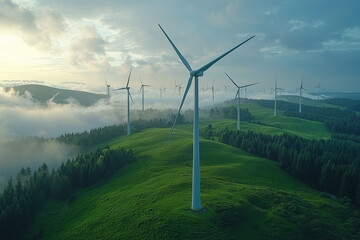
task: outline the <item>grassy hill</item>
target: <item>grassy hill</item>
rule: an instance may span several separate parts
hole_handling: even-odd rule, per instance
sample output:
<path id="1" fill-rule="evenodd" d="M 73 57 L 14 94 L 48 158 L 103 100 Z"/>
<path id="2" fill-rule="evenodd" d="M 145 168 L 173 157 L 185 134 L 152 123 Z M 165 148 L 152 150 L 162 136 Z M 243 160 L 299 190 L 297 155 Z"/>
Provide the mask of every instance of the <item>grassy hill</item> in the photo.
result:
<path id="1" fill-rule="evenodd" d="M 164 147 L 170 129 L 149 129 L 133 135 L 120 137 L 107 143 L 113 148 L 124 146 L 132 148 L 137 158 L 136 162 L 126 166 L 109 180 L 94 187 L 77 191 L 75 200 L 71 204 L 50 200 L 37 215 L 27 234 L 29 240 L 42 228 L 44 239 L 354 239 L 359 238 L 359 211 L 330 198 L 326 195 L 312 189 L 279 169 L 276 163 L 269 160 L 252 156 L 244 152 L 226 145 L 201 139 L 200 143 L 201 159 L 201 189 L 202 204 L 207 210 L 201 214 L 195 214 L 189 211 L 191 204 L 192 142 L 191 125 L 186 125 L 175 130 L 172 139 L 167 148 Z"/>
<path id="2" fill-rule="evenodd" d="M 241 125 L 240 127 L 242 131 L 246 131 L 250 130 L 258 133 L 271 134 L 277 134 L 288 133 L 300 136 L 300 137 L 318 139 L 328 139 L 331 137 L 331 133 L 324 123 L 315 121 L 312 121 L 300 118 L 292 117 L 288 117 L 283 115 L 283 111 L 278 110 L 276 118 L 273 115 L 273 109 L 267 108 L 259 105 L 259 104 L 251 102 L 249 103 L 242 103 L 241 108 L 248 109 L 254 118 L 253 123 L 249 122 L 241 121 Z M 201 120 L 200 125 L 207 126 L 208 124 L 212 124 L 214 129 L 227 127 L 232 130 L 236 129 L 237 120 L 222 119 Z M 192 126 L 188 125 L 188 130 L 192 129 Z"/>
<path id="3" fill-rule="evenodd" d="M 53 102 L 61 104 L 65 104 L 69 98 L 75 99 L 80 105 L 85 106 L 90 106 L 94 104 L 99 100 L 108 97 L 105 95 L 79 91 L 69 90 L 54 88 L 41 85 L 23 85 L 19 86 L 11 87 L 16 91 L 22 96 L 27 92 L 31 93 L 33 99 L 44 105 L 48 100 L 54 97 Z M 6 88 L 7 92 L 12 88 Z"/>

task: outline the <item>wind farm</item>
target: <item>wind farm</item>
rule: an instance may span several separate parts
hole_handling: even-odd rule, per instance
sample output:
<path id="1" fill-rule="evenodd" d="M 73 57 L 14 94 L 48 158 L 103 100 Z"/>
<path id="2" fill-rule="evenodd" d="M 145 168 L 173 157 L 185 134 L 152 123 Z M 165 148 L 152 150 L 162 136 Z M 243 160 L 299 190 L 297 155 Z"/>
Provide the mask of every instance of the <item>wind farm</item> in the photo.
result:
<path id="1" fill-rule="evenodd" d="M 359 239 L 360 213 L 360 86 L 357 81 L 360 73 L 357 65 L 359 38 L 358 3 L 316 2 L 270 2 L 259 5 L 250 1 L 201 3 L 197 2 L 117 2 L 113 1 L 65 4 L 61 1 L 0 1 L 1 34 L 0 81 L 0 239 Z M 334 17 L 348 21 L 335 21 Z"/>

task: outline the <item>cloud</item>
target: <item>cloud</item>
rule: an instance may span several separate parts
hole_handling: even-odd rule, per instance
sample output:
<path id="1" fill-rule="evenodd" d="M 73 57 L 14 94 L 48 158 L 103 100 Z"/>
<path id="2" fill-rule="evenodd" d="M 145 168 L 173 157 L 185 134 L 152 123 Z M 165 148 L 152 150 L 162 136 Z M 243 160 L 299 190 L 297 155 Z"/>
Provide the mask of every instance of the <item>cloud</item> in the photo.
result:
<path id="1" fill-rule="evenodd" d="M 106 54 L 106 47 L 108 42 L 103 39 L 101 35 L 97 32 L 95 26 L 86 26 L 78 29 L 78 35 L 77 39 L 73 41 L 70 49 L 69 58 L 70 63 L 75 66 L 82 66 L 86 68 L 90 68 L 96 71 L 109 71 L 112 67 L 109 63 Z"/>
<path id="2" fill-rule="evenodd" d="M 64 19 L 60 14 L 49 8 L 45 7 L 30 9 L 22 7 L 10 0 L 0 0 L 0 29 L 14 32 L 22 37 L 23 41 L 39 50 L 46 51 L 52 50 L 58 36 L 64 32 L 66 27 L 66 23 Z"/>

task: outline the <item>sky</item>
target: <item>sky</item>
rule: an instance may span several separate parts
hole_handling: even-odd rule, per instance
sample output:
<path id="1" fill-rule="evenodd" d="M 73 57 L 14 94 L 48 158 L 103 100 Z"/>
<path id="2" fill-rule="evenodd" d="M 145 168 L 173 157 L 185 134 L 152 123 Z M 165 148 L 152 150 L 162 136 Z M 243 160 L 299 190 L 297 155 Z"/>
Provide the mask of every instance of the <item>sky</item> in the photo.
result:
<path id="1" fill-rule="evenodd" d="M 105 80 L 114 88 L 125 86 L 129 70 L 133 68 L 132 87 L 138 89 L 140 85 L 140 78 L 152 87 L 149 91 L 158 92 L 161 85 L 173 90 L 175 82 L 185 86 L 188 78 L 188 73 L 157 24 L 161 25 L 194 69 L 199 68 L 247 38 L 255 34 L 255 38 L 243 45 L 210 68 L 200 80 L 200 88 L 214 84 L 217 90 L 231 84 L 224 74 L 225 71 L 239 84 L 261 82 L 256 89 L 272 89 L 276 78 L 279 86 L 292 91 L 299 87 L 302 77 L 304 81 L 304 87 L 312 92 L 321 80 L 321 91 L 360 91 L 360 18 L 358 14 L 360 2 L 356 0 L 337 1 L 333 0 L 305 0 L 301 1 L 279 0 L 260 1 L 256 0 L 222 1 L 209 0 L 191 1 L 130 1 L 108 0 L 99 1 L 91 0 L 0 0 L 0 86 L 9 86 L 27 83 L 35 83 L 78 90 L 105 93 Z"/>

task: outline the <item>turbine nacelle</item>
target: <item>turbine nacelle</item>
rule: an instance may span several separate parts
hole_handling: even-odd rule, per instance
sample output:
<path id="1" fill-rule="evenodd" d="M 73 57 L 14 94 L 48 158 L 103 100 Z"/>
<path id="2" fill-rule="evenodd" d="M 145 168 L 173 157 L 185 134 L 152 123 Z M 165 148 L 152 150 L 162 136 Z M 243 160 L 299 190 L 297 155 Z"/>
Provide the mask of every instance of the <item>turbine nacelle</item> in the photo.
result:
<path id="1" fill-rule="evenodd" d="M 204 75 L 202 74 L 205 72 L 197 70 L 192 70 L 190 73 L 190 75 L 194 77 L 195 76 L 199 77 Z"/>

